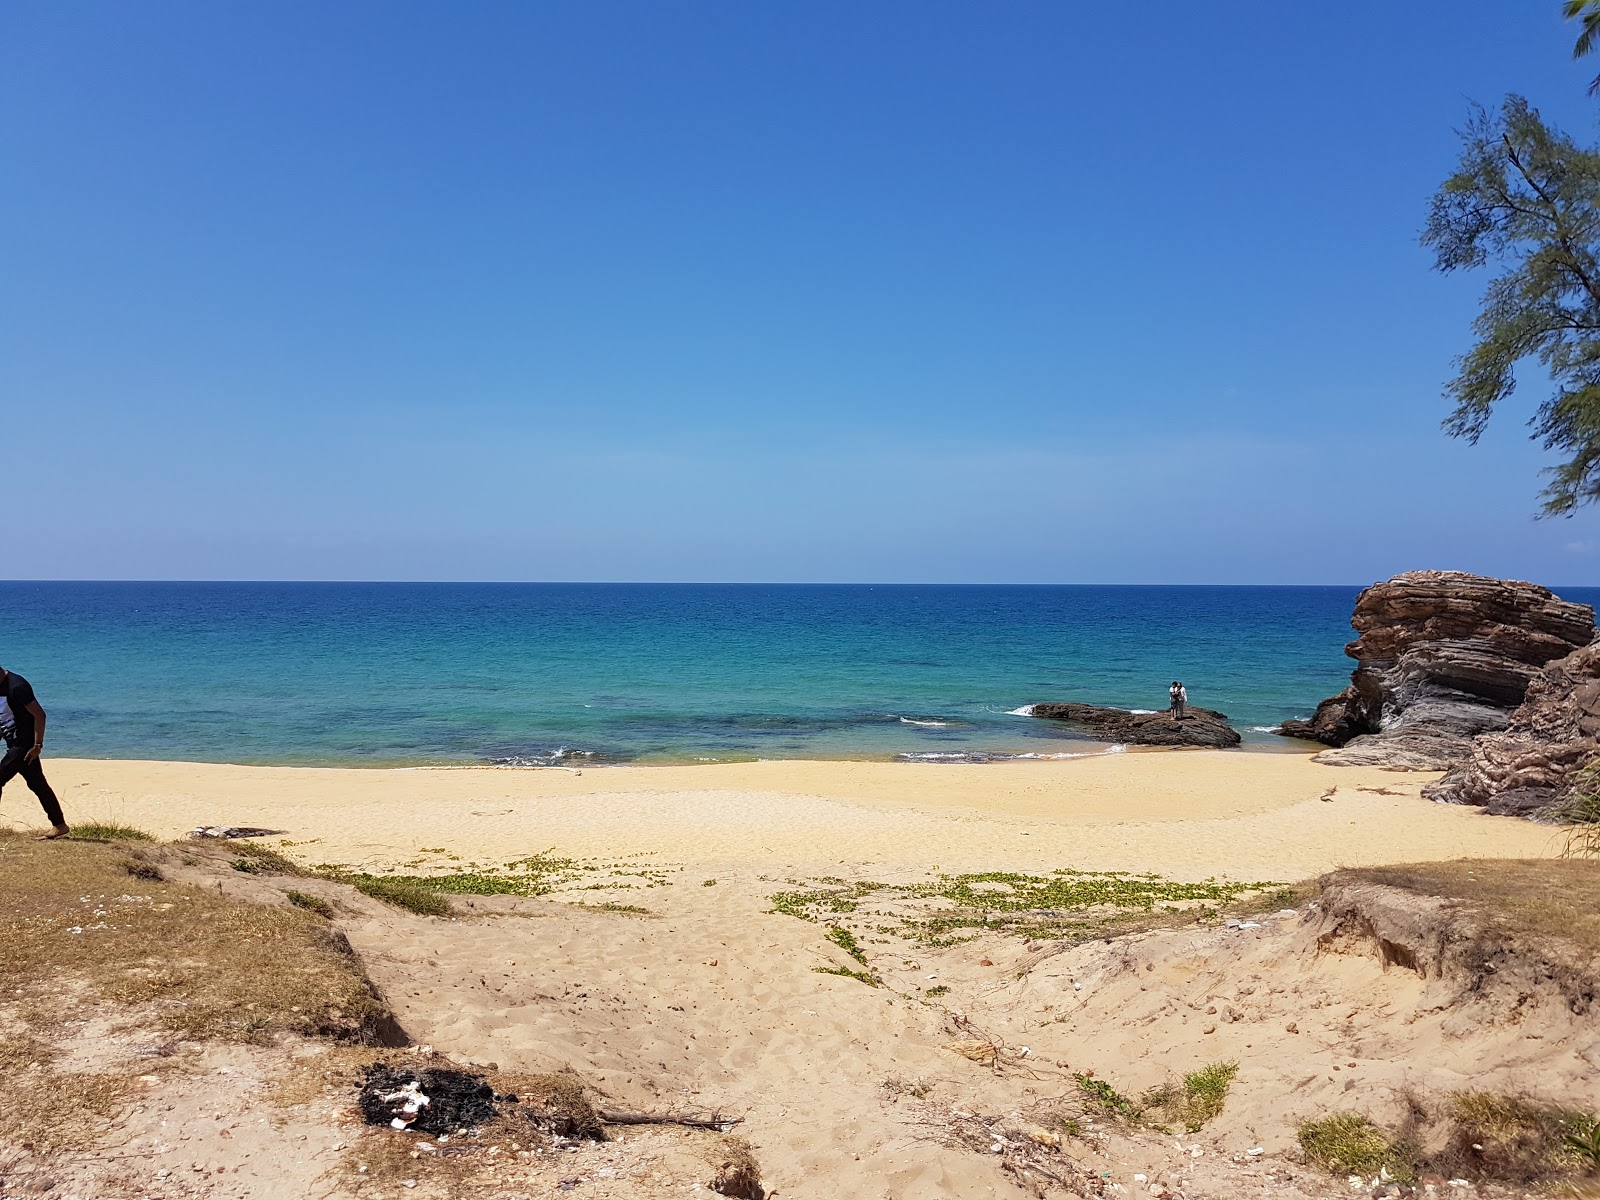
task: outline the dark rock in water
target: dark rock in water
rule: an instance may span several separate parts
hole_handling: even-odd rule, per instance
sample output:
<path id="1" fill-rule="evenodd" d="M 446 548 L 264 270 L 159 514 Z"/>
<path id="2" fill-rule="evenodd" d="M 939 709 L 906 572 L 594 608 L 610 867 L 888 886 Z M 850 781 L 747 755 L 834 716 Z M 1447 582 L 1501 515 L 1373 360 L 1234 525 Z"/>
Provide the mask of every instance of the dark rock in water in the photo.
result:
<path id="1" fill-rule="evenodd" d="M 1283 736 L 1307 738 L 1336 748 L 1316 755 L 1316 761 L 1334 765 L 1372 765 L 1408 770 L 1445 770 L 1466 758 L 1476 736 L 1506 729 L 1509 713 L 1519 704 L 1541 668 L 1587 644 L 1595 635 L 1594 609 L 1561 600 L 1542 586 L 1457 572 L 1408 572 L 1364 590 L 1357 600 L 1351 623 L 1359 635 L 1345 650 L 1358 664 L 1348 688 L 1321 703 L 1310 720 L 1283 722 Z"/>
<path id="2" fill-rule="evenodd" d="M 1570 775 L 1600 757 L 1600 642 L 1594 642 L 1546 666 L 1529 685 L 1523 703 L 1510 714 L 1505 731 L 1482 735 L 1473 741 L 1469 754 L 1442 779 L 1424 789 L 1424 795 L 1439 802 L 1476 805 L 1501 815 L 1548 816 L 1564 800 Z"/>
<path id="3" fill-rule="evenodd" d="M 486 1123 L 499 1115 L 494 1105 L 495 1094 L 483 1076 L 451 1068 L 414 1068 L 380 1063 L 370 1064 L 359 1090 L 359 1105 L 366 1123 L 407 1129 L 434 1134 L 450 1134 Z"/>
<path id="4" fill-rule="evenodd" d="M 1104 740 L 1139 745 L 1227 748 L 1240 745 L 1241 736 L 1227 724 L 1225 714 L 1202 708 L 1187 707 L 1182 721 L 1175 721 L 1170 712 L 1134 713 L 1123 709 L 1102 707 L 1076 703 L 1039 703 L 1031 706 L 1030 716 L 1070 721 L 1088 728 Z"/>

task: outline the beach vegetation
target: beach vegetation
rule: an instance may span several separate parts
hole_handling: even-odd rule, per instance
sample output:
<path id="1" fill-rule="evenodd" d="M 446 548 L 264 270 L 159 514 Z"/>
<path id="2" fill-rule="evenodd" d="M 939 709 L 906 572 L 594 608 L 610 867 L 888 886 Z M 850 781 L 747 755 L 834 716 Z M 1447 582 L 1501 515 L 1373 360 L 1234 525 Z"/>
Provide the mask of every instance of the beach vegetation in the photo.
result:
<path id="1" fill-rule="evenodd" d="M 142 878 L 136 895 L 130 895 L 125 849 L 93 842 L 39 842 L 0 833 L 0 973 L 8 982 L 0 1014 L 0 1070 L 10 1086 L 0 1090 L 0 1123 L 9 1141 L 30 1142 L 40 1151 L 84 1144 L 103 1134 L 137 1089 L 139 1076 L 174 1069 L 168 1061 L 145 1058 L 88 1072 L 71 1067 L 69 1049 L 99 1005 L 113 1005 L 130 1027 L 148 1029 L 153 1040 L 258 1042 L 289 1033 L 360 1043 L 371 1039 L 384 1013 L 347 945 L 325 922 L 288 906 L 270 906 L 230 900 L 213 888 Z"/>
<path id="2" fill-rule="evenodd" d="M 591 904 L 579 901 L 570 903 L 570 907 L 617 914 L 650 917 L 659 915 L 651 910 L 642 906 L 610 901 Z"/>
<path id="3" fill-rule="evenodd" d="M 1072 1077 L 1085 1101 L 1109 1117 L 1136 1123 L 1143 1115 L 1143 1108 L 1119 1092 L 1107 1081 L 1086 1073 L 1074 1073 Z"/>
<path id="4" fill-rule="evenodd" d="M 1230 1086 L 1238 1071 L 1238 1063 L 1230 1061 L 1213 1063 L 1183 1076 L 1181 1083 L 1171 1082 L 1150 1089 L 1140 1097 L 1139 1108 L 1146 1122 L 1156 1128 L 1165 1128 L 1168 1122 L 1180 1124 L 1190 1133 L 1196 1132 L 1222 1112 Z"/>
<path id="5" fill-rule="evenodd" d="M 1569 826 L 1563 851 L 1566 857 L 1600 857 L 1600 759 L 1595 759 L 1568 777 L 1566 794 L 1550 815 L 1556 820 Z"/>
<path id="6" fill-rule="evenodd" d="M 835 925 L 831 927 L 827 936 L 827 940 L 838 946 L 864 966 L 867 962 L 866 956 L 860 947 L 853 933 L 844 927 Z"/>
<path id="7" fill-rule="evenodd" d="M 137 842 L 152 843 L 157 841 L 155 836 L 143 830 L 124 824 L 109 822 L 84 822 L 73 826 L 71 836 L 74 840 L 105 842 Z"/>
<path id="8" fill-rule="evenodd" d="M 925 990 L 924 996 L 928 998 L 937 998 L 946 995 L 950 992 L 950 988 L 945 985 L 936 985 Z"/>
<path id="9" fill-rule="evenodd" d="M 1281 888 L 1282 884 L 1208 880 L 1200 883 L 1180 883 L 1157 875 L 1060 869 L 1048 875 L 995 872 L 939 875 L 924 883 L 894 884 L 820 877 L 807 881 L 790 881 L 792 888 L 771 895 L 772 912 L 842 927 L 847 923 L 935 948 L 956 945 L 985 930 L 1038 939 L 1085 939 L 1144 924 L 1205 919 L 1215 916 L 1217 905 Z"/>
<path id="10" fill-rule="evenodd" d="M 828 967 L 813 967 L 813 973 L 832 975 L 855 979 L 875 988 L 880 986 L 880 981 L 869 972 L 854 969 L 841 965 Z"/>
<path id="11" fill-rule="evenodd" d="M 1452 1176 L 1469 1175 L 1507 1182 L 1528 1183 L 1550 1179 L 1575 1165 L 1587 1165 L 1584 1154 L 1574 1153 L 1575 1141 L 1582 1143 L 1587 1117 L 1547 1106 L 1482 1090 L 1452 1092 L 1445 1100 L 1442 1113 L 1448 1130 L 1441 1150 L 1428 1156 L 1424 1165 Z"/>
<path id="12" fill-rule="evenodd" d="M 1336 1175 L 1374 1176 L 1384 1172 L 1397 1182 L 1410 1183 L 1413 1173 L 1406 1147 L 1396 1138 L 1363 1115 L 1355 1113 L 1338 1113 L 1323 1118 L 1304 1121 L 1298 1126 L 1297 1137 L 1308 1163 Z"/>
<path id="13" fill-rule="evenodd" d="M 231 848 L 236 857 L 230 864 L 234 869 L 243 873 L 297 876 L 306 873 L 295 861 L 275 850 L 250 842 L 241 841 L 233 844 Z"/>
<path id="14" fill-rule="evenodd" d="M 1522 936 L 1574 945 L 1587 956 L 1600 955 L 1600 871 L 1586 858 L 1553 858 L 1541 859 L 1472 859 L 1353 868 L 1338 871 L 1328 878 L 1337 881 L 1383 884 L 1423 895 L 1462 902 L 1491 916 L 1496 936 L 1516 938 Z"/>
<path id="15" fill-rule="evenodd" d="M 379 876 L 368 874 L 349 874 L 337 877 L 339 881 L 347 883 L 363 894 L 393 906 L 424 916 L 449 916 L 452 911 L 450 903 L 439 890 L 431 886 L 432 880 L 401 876 Z"/>
<path id="16" fill-rule="evenodd" d="M 1600 1172 L 1600 1117 L 1580 1113 L 1568 1119 L 1569 1128 L 1563 1134 L 1563 1150 L 1586 1170 Z"/>
<path id="17" fill-rule="evenodd" d="M 284 897 L 294 906 L 313 913 L 324 918 L 331 919 L 334 915 L 334 910 L 331 904 L 322 898 L 295 890 L 287 890 Z"/>
<path id="18" fill-rule="evenodd" d="M 1544 515 L 1566 515 L 1600 498 L 1600 154 L 1548 125 L 1524 97 L 1510 94 L 1496 111 L 1475 105 L 1460 133 L 1462 145 L 1458 166 L 1434 194 L 1421 242 L 1435 253 L 1435 268 L 1442 272 L 1479 268 L 1493 261 L 1501 271 L 1488 284 L 1473 324 L 1474 345 L 1460 360 L 1445 393 L 1455 406 L 1443 425 L 1448 434 L 1475 443 L 1485 431 L 1494 410 L 1514 393 L 1517 365 L 1535 359 L 1554 387 L 1530 420 L 1533 438 L 1563 457 L 1545 472 L 1549 481 L 1543 493 Z M 1587 47 L 1593 32 L 1587 18 L 1580 46 Z"/>

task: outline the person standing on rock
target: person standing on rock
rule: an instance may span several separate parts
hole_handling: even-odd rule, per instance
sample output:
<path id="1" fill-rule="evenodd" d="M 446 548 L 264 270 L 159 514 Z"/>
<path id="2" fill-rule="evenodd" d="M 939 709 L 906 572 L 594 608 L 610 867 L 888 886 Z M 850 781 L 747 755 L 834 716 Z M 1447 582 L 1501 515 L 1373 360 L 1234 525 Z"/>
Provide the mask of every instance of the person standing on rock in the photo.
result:
<path id="1" fill-rule="evenodd" d="M 1183 684 L 1175 679 L 1169 688 L 1170 708 L 1174 721 L 1181 721 L 1184 717 L 1184 711 L 1187 701 L 1187 693 Z"/>
<path id="2" fill-rule="evenodd" d="M 31 685 L 20 675 L 0 667 L 0 734 L 7 748 L 0 760 L 0 788 L 20 774 L 38 799 L 52 825 L 52 832 L 43 836 L 47 840 L 61 838 L 69 833 L 58 799 L 46 780 L 39 760 L 44 740 L 46 714 L 38 703 Z"/>

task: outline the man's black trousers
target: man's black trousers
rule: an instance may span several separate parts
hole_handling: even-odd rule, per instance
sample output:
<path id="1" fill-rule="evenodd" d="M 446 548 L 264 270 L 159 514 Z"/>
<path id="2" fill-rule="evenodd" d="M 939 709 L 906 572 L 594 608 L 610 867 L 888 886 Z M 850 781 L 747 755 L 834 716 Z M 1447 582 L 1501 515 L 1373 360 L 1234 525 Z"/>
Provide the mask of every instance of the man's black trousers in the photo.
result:
<path id="1" fill-rule="evenodd" d="M 0 789 L 19 774 L 39 800 L 48 819 L 54 827 L 60 828 L 66 824 L 57 798 L 45 777 L 40 763 L 37 758 L 30 762 L 24 760 L 30 746 L 20 745 L 7 746 L 4 756 L 0 760 Z"/>

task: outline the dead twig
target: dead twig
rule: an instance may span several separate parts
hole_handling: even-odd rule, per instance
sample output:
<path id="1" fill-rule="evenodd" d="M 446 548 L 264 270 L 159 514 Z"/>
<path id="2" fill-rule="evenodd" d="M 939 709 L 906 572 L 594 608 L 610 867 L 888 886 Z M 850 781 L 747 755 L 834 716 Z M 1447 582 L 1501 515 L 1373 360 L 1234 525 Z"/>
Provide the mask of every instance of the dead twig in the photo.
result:
<path id="1" fill-rule="evenodd" d="M 727 1117 L 715 1112 L 704 1117 L 688 1114 L 611 1112 L 602 1110 L 599 1115 L 603 1123 L 610 1125 L 674 1125 L 723 1132 L 743 1122 L 743 1117 Z"/>

